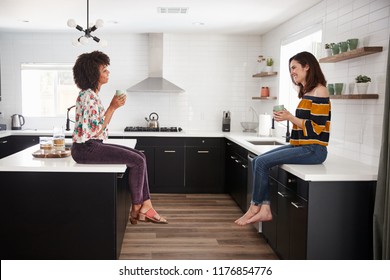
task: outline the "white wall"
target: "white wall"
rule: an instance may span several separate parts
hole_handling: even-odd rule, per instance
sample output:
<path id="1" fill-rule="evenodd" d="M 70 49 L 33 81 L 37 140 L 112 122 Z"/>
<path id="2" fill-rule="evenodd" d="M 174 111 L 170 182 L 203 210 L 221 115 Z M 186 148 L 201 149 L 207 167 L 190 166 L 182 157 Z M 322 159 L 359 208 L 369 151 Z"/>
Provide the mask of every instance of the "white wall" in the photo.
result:
<path id="1" fill-rule="evenodd" d="M 278 101 L 252 101 L 251 96 L 258 96 L 261 86 L 270 86 L 272 96 L 278 94 L 279 77 L 263 78 L 252 78 L 252 74 L 258 71 L 257 56 L 261 54 L 275 58 L 274 70 L 279 71 L 280 66 L 287 67 L 286 62 L 279 62 L 280 43 L 287 37 L 321 21 L 323 28 L 323 42 L 337 42 L 350 38 L 357 37 L 366 46 L 383 46 L 385 50 L 381 53 L 337 63 L 321 65 L 329 82 L 353 82 L 355 76 L 361 73 L 372 77 L 373 81 L 370 87 L 370 92 L 379 94 L 379 100 L 332 100 L 332 129 L 329 149 L 343 156 L 377 165 L 379 157 L 387 56 L 389 44 L 390 18 L 389 0 L 339 0 L 324 0 L 319 4 L 299 15 L 294 17 L 274 30 L 262 36 L 194 35 L 184 34 L 166 34 L 164 48 L 164 76 L 186 90 L 184 94 L 135 93 L 128 96 L 127 104 L 116 112 L 110 126 L 110 130 L 120 130 L 129 125 L 145 125 L 144 117 L 155 111 L 160 114 L 160 126 L 179 126 L 186 130 L 221 131 L 222 110 L 232 111 L 232 131 L 241 131 L 240 121 L 250 120 L 252 116 L 248 107 L 252 106 L 260 113 L 271 112 L 271 107 Z M 96 45 L 90 47 L 74 48 L 70 43 L 75 34 L 68 32 L 63 34 L 39 33 L 0 33 L 0 47 L 2 83 L 2 99 L 0 109 L 9 125 L 11 114 L 21 113 L 20 62 L 74 62 L 78 54 L 93 50 Z M 115 89 L 120 88 L 125 89 L 146 77 L 148 72 L 147 35 L 141 34 L 98 34 L 109 41 L 109 47 L 101 49 L 111 57 L 111 72 L 110 81 L 101 91 L 103 102 L 107 105 Z M 48 129 L 65 122 L 65 111 L 62 119 L 27 119 L 26 128 Z"/>
<path id="2" fill-rule="evenodd" d="M 291 19 L 272 31 L 262 36 L 264 47 L 264 52 L 274 57 L 280 57 L 280 48 L 274 46 L 280 46 L 281 42 L 289 36 L 317 23 L 322 23 L 323 29 L 323 43 L 338 42 L 351 38 L 359 38 L 359 47 L 366 46 L 383 46 L 383 52 L 371 55 L 335 63 L 326 63 L 320 64 L 329 83 L 342 82 L 348 84 L 354 82 L 354 78 L 359 74 L 368 75 L 373 79 L 368 92 L 379 94 L 379 100 L 332 100 L 332 113 L 331 136 L 329 150 L 343 156 L 378 166 L 381 141 L 387 62 L 390 28 L 390 2 L 386 0 L 360 0 L 356 1 L 348 0 L 324 0 L 314 7 Z M 276 66 L 287 67 L 286 62 L 275 61 Z"/>
<path id="3" fill-rule="evenodd" d="M 241 131 L 240 121 L 250 120 L 252 116 L 249 110 L 250 105 L 259 111 L 264 110 L 258 101 L 252 101 L 251 96 L 259 95 L 259 80 L 252 78 L 257 66 L 256 60 L 260 50 L 260 36 L 249 36 L 164 34 L 164 75 L 167 79 L 185 89 L 185 93 L 129 93 L 126 105 L 115 113 L 110 125 L 110 130 L 123 130 L 125 126 L 141 126 L 146 124 L 144 119 L 152 112 L 157 112 L 160 117 L 160 126 L 179 126 L 186 130 L 220 131 L 222 126 L 222 112 L 229 109 L 232 113 L 232 131 Z M 11 114 L 21 113 L 20 63 L 25 62 L 74 62 L 80 53 L 93 51 L 99 45 L 93 44 L 87 47 L 74 48 L 71 44 L 73 34 L 25 33 L 0 33 L 0 40 L 2 76 L 2 96 L 3 100 L 0 104 L 0 110 L 9 124 Z M 148 73 L 148 36 L 144 34 L 104 34 L 99 37 L 109 40 L 109 46 L 101 49 L 110 56 L 111 64 L 109 68 L 111 72 L 109 83 L 102 88 L 101 95 L 107 107 L 115 89 L 125 89 L 147 77 Z M 55 125 L 62 125 L 65 120 L 65 111 L 63 118 L 27 118 L 25 128 L 50 129 Z"/>

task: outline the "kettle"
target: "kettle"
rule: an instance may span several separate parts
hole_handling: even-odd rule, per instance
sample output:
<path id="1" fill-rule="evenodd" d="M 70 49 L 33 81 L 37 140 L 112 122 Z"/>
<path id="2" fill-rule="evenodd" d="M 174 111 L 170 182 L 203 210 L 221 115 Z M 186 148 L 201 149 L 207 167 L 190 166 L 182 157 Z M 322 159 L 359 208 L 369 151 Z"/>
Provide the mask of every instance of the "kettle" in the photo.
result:
<path id="1" fill-rule="evenodd" d="M 19 114 L 15 114 L 11 116 L 11 129 L 14 130 L 21 130 L 23 125 L 25 124 L 25 120 L 23 116 Z"/>
<path id="2" fill-rule="evenodd" d="M 159 128 L 159 123 L 158 121 L 159 117 L 157 113 L 153 112 L 149 115 L 149 119 L 145 117 L 145 119 L 148 123 L 148 127 L 151 128 Z"/>

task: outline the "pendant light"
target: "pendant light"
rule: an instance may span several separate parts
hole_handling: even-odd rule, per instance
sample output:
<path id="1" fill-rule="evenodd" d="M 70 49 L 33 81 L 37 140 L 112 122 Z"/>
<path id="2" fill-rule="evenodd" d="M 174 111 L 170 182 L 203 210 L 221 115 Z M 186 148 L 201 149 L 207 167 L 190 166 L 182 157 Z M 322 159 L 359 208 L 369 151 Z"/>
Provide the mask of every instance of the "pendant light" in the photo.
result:
<path id="1" fill-rule="evenodd" d="M 70 19 L 67 21 L 67 25 L 72 28 L 76 28 L 78 30 L 85 33 L 84 34 L 78 38 L 73 39 L 72 44 L 75 46 L 79 46 L 80 44 L 85 45 L 87 45 L 90 40 L 89 39 L 91 38 L 96 42 L 103 46 L 107 46 L 107 44 L 108 44 L 106 40 L 102 40 L 95 36 L 91 35 L 91 33 L 95 31 L 97 29 L 103 27 L 104 23 L 103 20 L 99 19 L 96 22 L 92 27 L 89 27 L 89 0 L 87 0 L 87 28 L 83 30 L 83 27 L 79 26 L 74 19 Z"/>

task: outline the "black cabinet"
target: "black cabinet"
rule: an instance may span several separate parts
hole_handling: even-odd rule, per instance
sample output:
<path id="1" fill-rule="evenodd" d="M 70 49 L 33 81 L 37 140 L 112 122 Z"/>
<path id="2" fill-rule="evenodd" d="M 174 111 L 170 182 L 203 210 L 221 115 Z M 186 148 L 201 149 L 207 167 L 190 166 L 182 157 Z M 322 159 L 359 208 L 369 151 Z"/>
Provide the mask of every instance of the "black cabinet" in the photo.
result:
<path id="1" fill-rule="evenodd" d="M 58 172 L 7 172 L 0 172 L 3 181 L 0 190 L 0 218 L 2 229 L 0 233 L 1 259 L 71 259 L 75 260 L 88 259 L 119 259 L 124 234 L 128 220 L 130 205 L 130 196 L 127 184 L 127 176 L 122 173 L 86 173 L 78 172 L 74 173 Z"/>
<path id="2" fill-rule="evenodd" d="M 184 186 L 184 147 L 172 146 L 166 146 L 162 147 L 155 147 L 155 181 L 154 192 L 179 193 L 183 193 L 185 189 Z"/>
<path id="3" fill-rule="evenodd" d="M 23 150 L 39 143 L 39 136 L 18 136 L 12 135 L 14 136 L 9 136 L 1 138 L 0 139 L 0 158 L 2 158 Z"/>
<path id="4" fill-rule="evenodd" d="M 278 167 L 271 168 L 270 177 L 271 208 L 273 217 L 272 221 L 262 223 L 262 230 L 263 234 L 271 246 L 281 259 L 311 259 L 315 260 L 328 259 L 332 260 L 345 259 L 372 259 L 372 228 L 361 225 L 372 225 L 372 219 L 375 191 L 375 182 L 344 181 L 318 182 L 305 181 Z"/>
<path id="5" fill-rule="evenodd" d="M 11 141 L 11 136 L 6 137 L 0 138 L 0 159 L 9 155 L 12 154 L 13 148 L 12 150 Z"/>
<path id="6" fill-rule="evenodd" d="M 248 191 L 247 187 L 248 179 L 248 169 L 247 150 L 232 142 L 227 140 L 226 143 L 226 181 L 227 189 L 229 193 L 236 202 L 241 209 L 245 212 L 247 211 L 248 199 Z"/>
<path id="7" fill-rule="evenodd" d="M 149 181 L 151 192 L 160 193 L 224 193 L 224 151 L 223 146 L 224 142 L 223 138 L 180 137 L 135 137 L 137 141 L 136 149 L 142 151 L 145 155 L 147 160 Z"/>
<path id="8" fill-rule="evenodd" d="M 217 138 L 191 138 L 186 140 L 186 162 L 185 183 L 186 193 L 225 193 L 223 174 L 224 174 L 224 154 L 222 150 L 222 140 Z"/>

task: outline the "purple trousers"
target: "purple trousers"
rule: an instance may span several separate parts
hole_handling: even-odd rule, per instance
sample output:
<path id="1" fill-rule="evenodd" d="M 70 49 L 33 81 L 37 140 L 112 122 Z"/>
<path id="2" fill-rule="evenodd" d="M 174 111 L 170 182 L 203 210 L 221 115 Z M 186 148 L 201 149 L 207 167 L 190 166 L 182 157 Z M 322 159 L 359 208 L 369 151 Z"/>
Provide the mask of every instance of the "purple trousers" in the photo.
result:
<path id="1" fill-rule="evenodd" d="M 72 143 L 71 154 L 75 162 L 82 164 L 126 164 L 128 171 L 128 182 L 132 198 L 132 204 L 141 204 L 146 200 L 150 199 L 150 194 L 148 182 L 147 165 L 145 155 L 137 150 L 124 146 L 104 143 L 100 140 L 90 140 L 84 143 Z"/>

